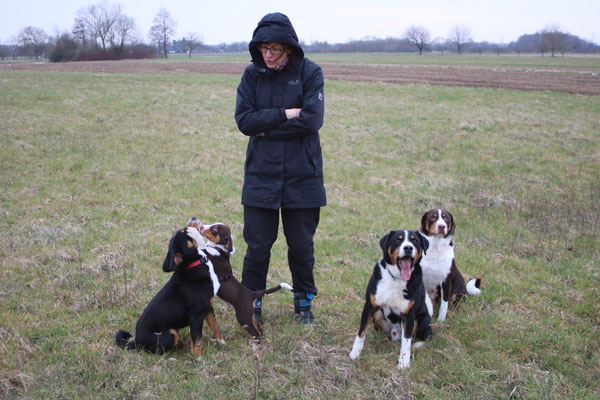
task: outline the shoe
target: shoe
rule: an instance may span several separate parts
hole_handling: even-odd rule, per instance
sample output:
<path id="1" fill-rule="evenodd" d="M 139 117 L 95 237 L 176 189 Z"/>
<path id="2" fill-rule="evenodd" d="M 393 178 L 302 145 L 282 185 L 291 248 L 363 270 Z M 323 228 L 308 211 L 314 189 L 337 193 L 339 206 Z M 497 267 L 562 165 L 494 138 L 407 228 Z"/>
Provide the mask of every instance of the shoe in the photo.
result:
<path id="1" fill-rule="evenodd" d="M 255 320 L 259 323 L 257 324 L 262 325 L 262 317 L 261 313 L 262 307 L 262 298 L 255 300 L 254 314 Z"/>
<path id="2" fill-rule="evenodd" d="M 311 310 L 312 301 L 314 297 L 314 293 L 294 293 L 294 306 L 295 314 L 299 319 L 300 324 L 308 326 L 318 326 L 314 316 Z"/>

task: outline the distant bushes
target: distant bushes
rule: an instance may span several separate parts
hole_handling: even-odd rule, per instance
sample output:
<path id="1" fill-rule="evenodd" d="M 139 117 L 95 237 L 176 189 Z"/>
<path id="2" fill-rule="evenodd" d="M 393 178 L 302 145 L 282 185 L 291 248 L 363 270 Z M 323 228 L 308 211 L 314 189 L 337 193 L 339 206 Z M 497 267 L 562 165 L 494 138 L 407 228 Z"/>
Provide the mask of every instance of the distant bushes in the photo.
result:
<path id="1" fill-rule="evenodd" d="M 69 35 L 65 34 L 60 37 L 52 47 L 49 53 L 49 61 L 54 62 L 81 61 L 113 60 L 126 59 L 134 59 L 157 58 L 158 54 L 154 46 L 143 44 L 138 44 L 121 47 L 115 47 L 104 50 L 97 46 L 88 46 L 80 44 Z"/>

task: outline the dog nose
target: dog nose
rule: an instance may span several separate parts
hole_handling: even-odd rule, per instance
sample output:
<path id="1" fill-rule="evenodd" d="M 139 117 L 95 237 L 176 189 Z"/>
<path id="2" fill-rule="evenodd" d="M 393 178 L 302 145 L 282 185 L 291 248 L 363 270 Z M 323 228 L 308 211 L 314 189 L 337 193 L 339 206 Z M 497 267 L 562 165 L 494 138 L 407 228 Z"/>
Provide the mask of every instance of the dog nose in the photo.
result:
<path id="1" fill-rule="evenodd" d="M 404 249 L 405 254 L 412 254 L 413 247 L 409 245 L 405 246 L 404 245 L 403 251 Z"/>

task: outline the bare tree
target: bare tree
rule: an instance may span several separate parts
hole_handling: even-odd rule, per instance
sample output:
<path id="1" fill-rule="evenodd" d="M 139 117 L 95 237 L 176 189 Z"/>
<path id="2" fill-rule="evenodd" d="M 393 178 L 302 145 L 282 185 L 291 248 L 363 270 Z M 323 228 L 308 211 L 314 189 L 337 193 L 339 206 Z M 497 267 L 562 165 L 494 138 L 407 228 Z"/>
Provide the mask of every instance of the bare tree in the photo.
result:
<path id="1" fill-rule="evenodd" d="M 192 51 L 201 44 L 201 40 L 199 38 L 198 34 L 194 32 L 190 32 L 184 39 L 188 49 L 189 58 L 191 58 Z"/>
<path id="2" fill-rule="evenodd" d="M 559 26 L 555 24 L 550 24 L 545 27 L 541 32 L 541 44 L 542 55 L 545 50 L 551 50 L 551 56 L 555 58 L 555 52 L 563 50 L 563 45 L 568 37 L 568 34 L 561 31 Z"/>
<path id="3" fill-rule="evenodd" d="M 99 40 L 103 50 L 106 50 L 107 46 L 110 42 L 111 35 L 113 35 L 114 26 L 122 15 L 121 6 L 120 4 L 110 4 L 105 1 L 100 3 L 86 7 L 79 11 L 77 20 L 86 28 L 89 36 L 90 33 L 95 40 Z"/>
<path id="4" fill-rule="evenodd" d="M 124 49 L 127 43 L 133 41 L 136 34 L 136 27 L 134 19 L 125 15 L 120 15 L 115 24 L 112 30 L 110 38 L 111 47 L 115 49 L 117 53 L 121 53 Z"/>
<path id="5" fill-rule="evenodd" d="M 463 52 L 466 44 L 472 41 L 471 32 L 469 28 L 463 25 L 457 25 L 451 29 L 449 36 L 450 40 L 456 48 L 459 55 Z"/>
<path id="6" fill-rule="evenodd" d="M 430 44 L 431 40 L 431 36 L 430 32 L 427 28 L 419 26 L 410 26 L 406 31 L 405 35 L 408 40 L 417 47 L 419 51 L 419 55 L 422 55 L 424 48 Z"/>
<path id="7" fill-rule="evenodd" d="M 90 32 L 88 32 L 88 28 L 86 25 L 84 20 L 80 17 L 75 19 L 74 25 L 71 32 L 74 38 L 79 41 L 82 45 L 86 46 L 91 38 Z"/>
<path id="8" fill-rule="evenodd" d="M 172 17 L 169 11 L 163 8 L 161 8 L 154 18 L 152 27 L 150 29 L 150 36 L 154 41 L 158 41 L 159 45 L 159 51 L 161 47 L 165 58 L 167 58 L 167 44 L 175 34 L 176 30 L 175 30 L 177 23 Z"/>
<path id="9" fill-rule="evenodd" d="M 17 39 L 19 43 L 23 48 L 32 52 L 36 60 L 42 54 L 43 50 L 46 46 L 48 41 L 48 36 L 42 29 L 30 26 L 28 26 L 21 31 L 18 36 Z"/>
<path id="10" fill-rule="evenodd" d="M 162 36 L 160 31 L 159 26 L 152 26 L 150 29 L 149 33 L 149 37 L 151 42 L 156 44 L 159 54 L 163 52 L 162 47 Z"/>

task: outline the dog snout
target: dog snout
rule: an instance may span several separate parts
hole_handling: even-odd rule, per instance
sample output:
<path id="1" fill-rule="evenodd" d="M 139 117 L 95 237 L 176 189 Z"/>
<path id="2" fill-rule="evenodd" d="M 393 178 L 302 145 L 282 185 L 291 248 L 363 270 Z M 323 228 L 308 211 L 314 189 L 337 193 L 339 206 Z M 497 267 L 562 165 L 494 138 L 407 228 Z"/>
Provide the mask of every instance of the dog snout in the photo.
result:
<path id="1" fill-rule="evenodd" d="M 413 250 L 413 246 L 411 245 L 407 245 L 403 247 L 404 256 L 405 255 L 412 255 Z"/>

